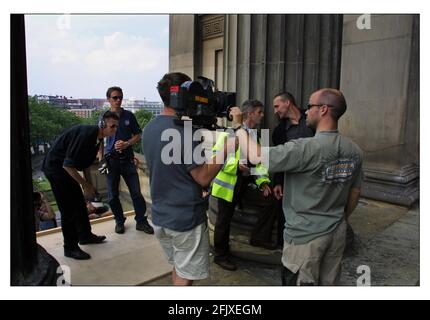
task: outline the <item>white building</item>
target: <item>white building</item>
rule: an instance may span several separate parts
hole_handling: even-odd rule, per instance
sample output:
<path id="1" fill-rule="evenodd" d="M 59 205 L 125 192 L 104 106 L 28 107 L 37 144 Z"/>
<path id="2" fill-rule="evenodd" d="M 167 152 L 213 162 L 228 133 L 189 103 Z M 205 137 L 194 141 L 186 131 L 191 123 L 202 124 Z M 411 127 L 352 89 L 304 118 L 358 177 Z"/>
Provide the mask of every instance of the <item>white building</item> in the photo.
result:
<path id="1" fill-rule="evenodd" d="M 138 100 L 135 98 L 132 97 L 123 101 L 122 106 L 125 109 L 130 111 L 134 113 L 139 110 L 142 109 L 146 110 L 150 112 L 155 116 L 159 115 L 163 109 L 163 105 L 162 102 L 153 102 L 145 100 Z"/>

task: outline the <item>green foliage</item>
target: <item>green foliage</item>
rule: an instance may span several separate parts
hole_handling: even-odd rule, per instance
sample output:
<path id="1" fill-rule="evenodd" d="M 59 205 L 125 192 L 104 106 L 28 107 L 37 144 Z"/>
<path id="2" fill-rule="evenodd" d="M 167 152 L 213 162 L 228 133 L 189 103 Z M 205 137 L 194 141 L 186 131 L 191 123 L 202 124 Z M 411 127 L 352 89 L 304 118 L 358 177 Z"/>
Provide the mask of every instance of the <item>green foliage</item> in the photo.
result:
<path id="1" fill-rule="evenodd" d="M 44 177 L 39 177 L 41 178 L 35 179 L 33 177 L 33 187 L 34 191 L 37 191 L 42 192 L 51 190 L 51 186 L 48 180 Z"/>
<path id="2" fill-rule="evenodd" d="M 139 110 L 134 113 L 134 114 L 139 125 L 142 130 L 150 120 L 154 117 L 152 113 L 146 110 L 142 109 Z M 142 153 L 141 150 L 141 142 L 140 142 L 133 145 L 133 150 L 138 153 Z"/>
<path id="3" fill-rule="evenodd" d="M 139 110 L 134 113 L 136 114 L 134 114 L 141 129 L 143 129 L 149 121 L 153 118 L 153 114 L 150 112 L 146 110 L 142 109 Z"/>
<path id="4" fill-rule="evenodd" d="M 77 124 L 82 124 L 82 119 L 78 117 L 70 111 L 52 106 L 46 103 L 41 103 L 33 98 L 29 98 L 29 107 L 30 129 L 30 138 L 31 144 L 35 144 L 38 142 L 51 142 L 66 129 Z"/>

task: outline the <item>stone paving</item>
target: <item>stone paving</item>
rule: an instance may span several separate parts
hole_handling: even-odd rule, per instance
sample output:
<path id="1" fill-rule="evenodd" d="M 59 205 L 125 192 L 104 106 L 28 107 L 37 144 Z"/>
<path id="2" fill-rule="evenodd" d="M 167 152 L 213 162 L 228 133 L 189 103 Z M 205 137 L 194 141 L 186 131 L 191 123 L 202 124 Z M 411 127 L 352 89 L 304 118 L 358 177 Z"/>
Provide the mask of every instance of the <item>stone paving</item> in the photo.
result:
<path id="1" fill-rule="evenodd" d="M 354 233 L 354 240 L 344 256 L 341 285 L 348 286 L 356 286 L 358 282 L 362 284 L 362 270 L 370 271 L 369 283 L 373 286 L 415 286 L 419 284 L 419 204 L 414 205 L 411 209 L 376 201 L 361 199 L 359 205 L 350 220 Z M 61 232 L 38 237 L 38 242 L 62 264 L 71 267 L 73 285 L 128 285 L 167 286 L 171 285 L 170 273 L 171 269 L 155 237 L 135 230 L 133 216 L 129 216 L 126 223 L 127 231 L 124 235 L 118 235 L 113 232 L 114 224 L 112 220 L 93 225 L 94 233 L 107 235 L 107 242 L 103 244 L 82 246 L 93 258 L 87 261 L 77 261 L 63 257 Z M 280 250 L 270 251 L 250 246 L 242 239 L 232 239 L 231 244 L 238 270 L 233 272 L 226 271 L 214 264 L 211 255 L 210 278 L 194 283 L 198 286 L 277 286 L 281 284 L 279 263 L 281 254 Z"/>
<path id="2" fill-rule="evenodd" d="M 364 284 L 361 277 L 364 269 L 370 270 L 369 284 L 373 286 L 416 286 L 419 282 L 419 204 L 415 205 L 410 209 L 403 207 L 370 200 L 362 199 L 359 205 L 351 218 L 350 222 L 354 232 L 354 240 L 352 245 L 346 252 L 342 267 L 341 286 L 356 286 L 357 282 Z M 198 286 L 280 286 L 280 266 L 272 263 L 276 259 L 280 260 L 281 252 L 263 250 L 246 245 L 238 241 L 232 241 L 232 250 L 235 255 L 233 259 L 239 267 L 237 271 L 232 272 L 223 270 L 211 261 L 211 274 L 209 278 L 204 280 L 194 282 Z M 171 285 L 170 275 L 149 282 L 144 285 Z M 361 265 L 363 269 L 357 270 Z M 255 261 L 267 261 L 265 263 Z"/>

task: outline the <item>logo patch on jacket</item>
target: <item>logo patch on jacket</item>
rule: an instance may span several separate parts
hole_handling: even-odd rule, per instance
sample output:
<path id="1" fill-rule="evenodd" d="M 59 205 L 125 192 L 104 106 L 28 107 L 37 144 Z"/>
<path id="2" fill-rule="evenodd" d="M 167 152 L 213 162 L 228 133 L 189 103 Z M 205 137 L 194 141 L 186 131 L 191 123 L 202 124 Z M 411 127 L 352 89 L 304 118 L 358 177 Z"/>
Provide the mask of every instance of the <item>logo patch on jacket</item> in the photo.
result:
<path id="1" fill-rule="evenodd" d="M 351 178 L 357 165 L 355 160 L 349 159 L 338 159 L 329 163 L 324 166 L 323 178 L 323 182 L 328 183 L 342 183 L 346 181 Z"/>
<path id="2" fill-rule="evenodd" d="M 125 126 L 129 126 L 129 122 L 130 124 L 129 120 L 125 120 L 125 122 L 124 120 Z"/>

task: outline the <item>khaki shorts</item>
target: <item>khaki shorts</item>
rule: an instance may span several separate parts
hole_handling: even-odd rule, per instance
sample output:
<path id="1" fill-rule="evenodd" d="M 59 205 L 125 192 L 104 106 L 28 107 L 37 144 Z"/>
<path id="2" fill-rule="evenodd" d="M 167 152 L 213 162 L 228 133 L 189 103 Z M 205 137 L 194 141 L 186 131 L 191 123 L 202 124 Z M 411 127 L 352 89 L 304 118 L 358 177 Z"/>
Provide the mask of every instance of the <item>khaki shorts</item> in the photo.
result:
<path id="1" fill-rule="evenodd" d="M 180 232 L 154 225 L 154 232 L 162 247 L 167 257 L 169 263 L 173 265 L 178 276 L 184 279 L 193 280 L 199 280 L 207 278 L 209 275 L 209 237 L 207 223 L 205 222 L 188 231 Z"/>
<path id="2" fill-rule="evenodd" d="M 297 285 L 335 285 L 340 281 L 341 263 L 346 242 L 346 233 L 347 225 L 344 219 L 331 233 L 324 235 L 313 240 L 306 244 L 298 245 L 291 244 L 284 242 L 282 261 L 283 265 L 292 272 L 296 274 L 298 271 Z"/>

